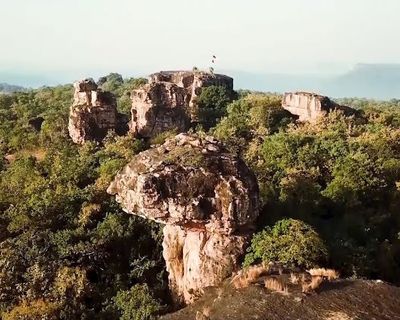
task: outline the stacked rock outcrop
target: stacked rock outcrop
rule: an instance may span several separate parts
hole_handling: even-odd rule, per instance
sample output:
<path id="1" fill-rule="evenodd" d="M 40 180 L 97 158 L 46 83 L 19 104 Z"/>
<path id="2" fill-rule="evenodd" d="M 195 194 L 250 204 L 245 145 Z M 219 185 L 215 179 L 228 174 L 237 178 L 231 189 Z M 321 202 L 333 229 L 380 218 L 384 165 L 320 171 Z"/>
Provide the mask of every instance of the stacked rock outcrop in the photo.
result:
<path id="1" fill-rule="evenodd" d="M 172 295 L 177 303 L 191 303 L 202 293 L 203 288 L 219 284 L 240 266 L 240 259 L 243 255 L 253 228 L 253 224 L 258 215 L 259 205 L 259 197 L 258 186 L 254 175 L 240 158 L 228 152 L 221 143 L 211 137 L 201 137 L 182 133 L 166 141 L 163 145 L 140 153 L 117 175 L 107 191 L 115 196 L 126 212 L 144 217 L 166 225 L 164 228 L 163 253 L 166 263 Z"/>
<path id="2" fill-rule="evenodd" d="M 339 110 L 343 111 L 347 115 L 353 114 L 355 110 L 346 106 L 339 105 L 328 98 L 328 97 L 319 95 L 314 93 L 302 92 L 296 92 L 292 93 L 285 93 L 283 97 L 282 103 L 282 107 L 294 115 L 299 116 L 299 121 L 309 121 L 314 122 L 318 118 L 326 114 L 331 111 L 335 110 Z"/>
<path id="3" fill-rule="evenodd" d="M 75 143 L 82 144 L 86 141 L 93 140 L 100 141 L 105 137 L 109 130 L 116 130 L 118 125 L 118 120 L 115 97 L 111 93 L 100 90 L 93 79 L 86 79 L 74 83 L 74 101 L 70 110 L 69 123 L 68 127 L 70 136 Z"/>
<path id="4" fill-rule="evenodd" d="M 132 101 L 132 119 L 130 125 L 131 132 L 138 136 L 147 137 L 151 137 L 167 130 L 176 129 L 177 132 L 184 132 L 189 128 L 190 124 L 197 121 L 198 110 L 196 102 L 196 98 L 200 95 L 202 88 L 214 85 L 220 86 L 224 86 L 229 90 L 233 92 L 233 79 L 225 75 L 202 72 L 180 71 L 163 71 L 149 76 L 149 83 L 137 90 L 133 91 L 131 95 Z"/>

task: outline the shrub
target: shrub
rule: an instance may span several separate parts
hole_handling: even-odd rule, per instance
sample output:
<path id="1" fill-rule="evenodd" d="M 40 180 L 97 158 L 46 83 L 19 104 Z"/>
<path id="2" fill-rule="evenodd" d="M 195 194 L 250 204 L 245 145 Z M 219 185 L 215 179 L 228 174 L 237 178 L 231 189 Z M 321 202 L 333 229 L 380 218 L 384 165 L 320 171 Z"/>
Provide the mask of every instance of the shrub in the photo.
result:
<path id="1" fill-rule="evenodd" d="M 158 301 L 153 298 L 147 285 L 135 285 L 129 290 L 119 291 L 114 300 L 115 303 L 121 314 L 120 320 L 142 320 L 155 319 L 157 314 L 161 311 L 161 306 Z"/>
<path id="2" fill-rule="evenodd" d="M 150 140 L 150 145 L 159 145 L 163 144 L 166 140 L 172 138 L 178 134 L 178 133 L 177 129 L 173 129 L 171 130 L 165 131 L 158 134 L 152 138 Z"/>
<path id="3" fill-rule="evenodd" d="M 49 320 L 54 320 L 59 319 L 59 313 L 60 307 L 55 303 L 43 300 L 44 299 L 39 299 L 32 302 L 28 302 L 24 300 L 17 306 L 16 306 L 11 310 L 2 314 L 2 319 L 7 320 L 22 320 L 26 319 L 35 320 L 40 320 L 44 319 Z"/>
<path id="4" fill-rule="evenodd" d="M 227 106 L 233 99 L 231 92 L 224 86 L 208 86 L 210 87 L 203 88 L 200 95 L 198 96 L 197 101 L 199 108 L 199 122 L 207 129 L 215 126 L 219 119 L 223 117 L 226 113 Z"/>
<path id="5" fill-rule="evenodd" d="M 244 266 L 247 266 L 259 261 L 266 262 L 279 262 L 291 267 L 303 267 L 307 268 L 315 266 L 319 263 L 325 261 L 327 257 L 327 250 L 323 242 L 316 231 L 310 226 L 301 221 L 292 219 L 284 219 L 277 222 L 272 228 L 268 227 L 264 230 L 254 236 L 252 240 L 251 245 L 245 258 Z"/>

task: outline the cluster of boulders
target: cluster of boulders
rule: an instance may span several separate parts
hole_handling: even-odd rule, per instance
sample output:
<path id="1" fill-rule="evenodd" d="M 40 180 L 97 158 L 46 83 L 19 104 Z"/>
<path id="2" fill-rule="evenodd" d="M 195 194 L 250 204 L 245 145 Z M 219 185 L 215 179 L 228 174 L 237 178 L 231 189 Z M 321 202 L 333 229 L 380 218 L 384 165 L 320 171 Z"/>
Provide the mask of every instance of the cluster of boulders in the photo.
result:
<path id="1" fill-rule="evenodd" d="M 109 193 L 114 195 L 126 212 L 144 217 L 166 225 L 164 229 L 163 253 L 169 274 L 170 288 L 177 303 L 190 303 L 201 294 L 203 288 L 217 285 L 237 270 L 253 229 L 253 224 L 258 215 L 259 205 L 259 197 L 258 186 L 254 175 L 240 158 L 228 152 L 223 145 L 212 137 L 202 137 L 182 133 L 167 141 L 162 145 L 140 153 L 118 174 L 108 189 Z"/>
<path id="2" fill-rule="evenodd" d="M 140 88 L 135 90 L 131 94 L 132 106 L 130 120 L 117 112 L 115 97 L 109 92 L 103 92 L 92 79 L 85 79 L 74 84 L 75 91 L 73 104 L 70 111 L 69 128 L 70 135 L 74 142 L 81 144 L 89 140 L 101 141 L 109 130 L 126 133 L 128 120 L 130 133 L 137 137 L 150 138 L 166 131 L 174 130 L 178 133 L 185 132 L 198 121 L 199 109 L 197 99 L 203 88 L 214 85 L 223 86 L 233 93 L 233 79 L 225 75 L 196 71 L 162 71 L 148 76 L 148 83 Z M 282 107 L 298 117 L 300 121 L 314 121 L 324 114 L 337 109 L 349 114 L 355 110 L 337 104 L 325 96 L 306 92 L 284 93 L 282 101 Z"/>
<path id="3" fill-rule="evenodd" d="M 179 133 L 187 131 L 197 120 L 198 108 L 196 100 L 203 88 L 214 85 L 224 86 L 233 93 L 233 79 L 228 76 L 197 71 L 171 71 L 155 73 L 149 76 L 148 83 L 131 93 L 132 105 L 131 118 L 129 122 L 130 132 L 137 137 L 149 138 L 165 131 L 174 130 Z M 112 93 L 102 91 L 92 79 L 85 79 L 74 84 L 74 102 L 70 109 L 69 126 L 69 133 L 74 142 L 81 144 L 89 140 L 101 141 L 110 130 L 125 132 L 122 128 L 125 124 L 123 117 L 117 113 L 116 99 Z"/>
<path id="4" fill-rule="evenodd" d="M 155 73 L 149 76 L 149 82 L 131 93 L 132 105 L 129 127 L 132 134 L 137 137 L 150 138 L 165 131 L 175 129 L 179 134 L 160 145 L 139 154 L 119 172 L 107 190 L 114 195 L 125 211 L 164 224 L 163 254 L 169 274 L 170 289 L 176 303 L 191 303 L 200 295 L 205 287 L 218 285 L 239 268 L 259 211 L 259 191 L 255 176 L 238 156 L 227 151 L 223 144 L 209 136 L 190 135 L 185 133 L 197 120 L 198 109 L 197 100 L 202 88 L 213 85 L 224 86 L 233 92 L 233 79 L 226 76 L 200 72 L 175 71 Z M 70 110 L 69 131 L 74 142 L 81 143 L 90 140 L 101 141 L 110 130 L 118 131 L 120 124 L 116 107 L 116 99 L 111 93 L 102 91 L 91 78 L 75 83 L 74 102 Z M 331 110 L 343 108 L 326 97 L 309 93 L 298 92 L 283 94 L 282 107 L 298 117 L 300 121 L 314 121 L 320 116 Z"/>

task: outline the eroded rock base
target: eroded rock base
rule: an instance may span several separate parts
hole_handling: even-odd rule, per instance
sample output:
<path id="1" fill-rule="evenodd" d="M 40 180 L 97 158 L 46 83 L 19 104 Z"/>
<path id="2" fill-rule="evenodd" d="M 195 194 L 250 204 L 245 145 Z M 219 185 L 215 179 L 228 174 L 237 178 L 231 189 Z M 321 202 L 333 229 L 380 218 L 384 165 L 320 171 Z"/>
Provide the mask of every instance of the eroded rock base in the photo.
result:
<path id="1" fill-rule="evenodd" d="M 240 265 L 239 261 L 245 252 L 245 248 L 249 238 L 248 236 L 234 235 L 225 235 L 217 233 L 210 233 L 205 230 L 197 229 L 184 229 L 178 226 L 170 225 L 166 225 L 163 230 L 164 235 L 163 248 L 163 254 L 169 276 L 169 284 L 175 303 L 180 304 L 190 304 L 203 294 L 203 288 L 220 285 L 223 280 L 232 275 Z"/>

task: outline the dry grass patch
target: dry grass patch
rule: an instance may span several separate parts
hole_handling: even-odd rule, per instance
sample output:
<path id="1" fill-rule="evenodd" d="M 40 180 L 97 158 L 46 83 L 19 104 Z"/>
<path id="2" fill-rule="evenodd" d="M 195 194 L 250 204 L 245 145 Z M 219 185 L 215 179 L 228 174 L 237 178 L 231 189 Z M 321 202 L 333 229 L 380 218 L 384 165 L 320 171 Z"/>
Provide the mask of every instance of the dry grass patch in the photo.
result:
<path id="1" fill-rule="evenodd" d="M 298 285 L 301 281 L 301 276 L 298 274 L 294 273 L 290 273 L 290 282 L 295 285 Z"/>
<path id="2" fill-rule="evenodd" d="M 246 288 L 247 287 L 251 284 L 256 283 L 259 278 L 263 275 L 268 273 L 269 269 L 269 268 L 263 265 L 255 265 L 257 266 L 252 266 L 238 272 L 236 276 L 234 276 L 231 282 L 236 289 Z"/>
<path id="3" fill-rule="evenodd" d="M 202 308 L 204 309 L 201 311 L 197 311 L 196 314 L 195 320 L 208 320 L 210 319 L 211 311 L 211 307 L 207 306 Z"/>
<path id="4" fill-rule="evenodd" d="M 325 279 L 321 276 L 314 276 L 311 278 L 311 282 L 303 282 L 302 285 L 302 292 L 307 294 L 312 292 L 316 290 L 322 283 L 324 280 Z"/>
<path id="5" fill-rule="evenodd" d="M 231 282 L 233 286 L 237 289 L 245 288 L 259 281 L 261 276 L 269 275 L 264 282 L 265 287 L 273 291 L 287 294 L 289 285 L 291 284 L 296 286 L 300 286 L 303 293 L 310 294 L 320 287 L 321 284 L 325 281 L 332 281 L 339 278 L 339 273 L 335 270 L 332 269 L 318 268 L 311 269 L 303 272 L 299 271 L 293 271 L 286 270 L 278 264 L 271 264 L 267 265 L 256 265 L 239 271 L 233 278 Z"/>
<path id="6" fill-rule="evenodd" d="M 288 294 L 288 288 L 281 279 L 275 278 L 276 277 L 273 277 L 265 279 L 264 283 L 265 287 L 266 288 L 273 291 L 284 294 Z"/>
<path id="7" fill-rule="evenodd" d="M 323 277 L 328 279 L 328 281 L 332 281 L 338 279 L 339 277 L 339 273 L 335 270 L 331 269 L 319 268 L 315 268 L 307 271 L 312 277 L 317 276 Z"/>

